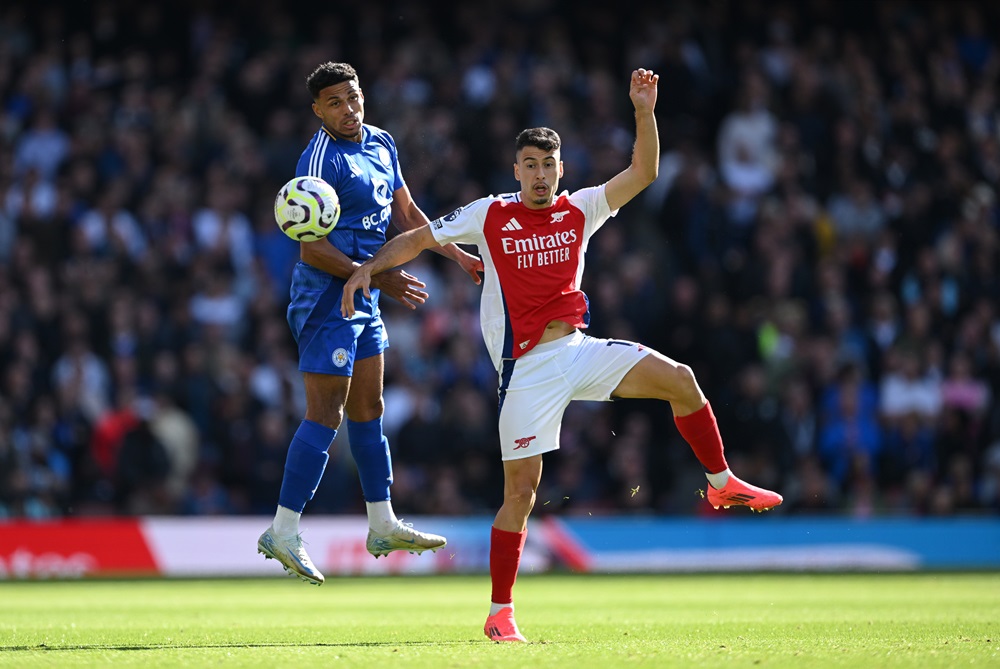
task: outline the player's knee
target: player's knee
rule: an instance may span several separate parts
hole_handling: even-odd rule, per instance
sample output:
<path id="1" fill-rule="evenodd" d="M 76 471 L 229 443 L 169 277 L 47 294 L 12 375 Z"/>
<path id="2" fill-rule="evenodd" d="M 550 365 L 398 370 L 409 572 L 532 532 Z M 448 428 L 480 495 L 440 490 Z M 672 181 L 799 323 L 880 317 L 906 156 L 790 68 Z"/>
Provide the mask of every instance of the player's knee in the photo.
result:
<path id="1" fill-rule="evenodd" d="M 693 371 L 690 366 L 683 364 L 678 364 L 674 369 L 671 377 L 671 384 L 673 392 L 678 400 L 690 400 L 698 396 L 700 392 L 698 384 Z"/>
<path id="2" fill-rule="evenodd" d="M 376 399 L 359 402 L 349 402 L 347 409 L 348 416 L 352 421 L 359 422 L 366 422 L 378 419 L 384 414 L 384 402 L 381 396 Z"/>
<path id="3" fill-rule="evenodd" d="M 536 488 L 532 481 L 512 481 L 505 488 L 505 492 L 506 502 L 511 504 L 526 514 L 531 511 L 534 505 L 536 497 Z"/>
<path id="4" fill-rule="evenodd" d="M 324 406 L 317 408 L 311 407 L 307 410 L 305 418 L 311 421 L 335 430 L 339 429 L 344 417 L 344 411 L 342 406 Z"/>

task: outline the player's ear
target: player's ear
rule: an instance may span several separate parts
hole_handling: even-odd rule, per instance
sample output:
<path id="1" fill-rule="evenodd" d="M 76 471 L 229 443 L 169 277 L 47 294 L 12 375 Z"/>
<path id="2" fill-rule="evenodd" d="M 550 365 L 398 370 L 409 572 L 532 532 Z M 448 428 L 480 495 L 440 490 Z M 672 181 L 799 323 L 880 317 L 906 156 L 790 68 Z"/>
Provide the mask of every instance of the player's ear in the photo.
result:
<path id="1" fill-rule="evenodd" d="M 564 174 L 564 165 L 563 161 L 559 160 L 558 172 L 558 176 L 559 178 L 563 178 Z"/>
<path id="2" fill-rule="evenodd" d="M 317 117 L 321 119 L 323 118 L 318 106 L 316 102 L 312 102 L 312 109 L 314 113 Z"/>
<path id="3" fill-rule="evenodd" d="M 519 165 L 515 162 L 513 165 L 514 176 L 515 180 L 520 181 L 519 169 Z"/>

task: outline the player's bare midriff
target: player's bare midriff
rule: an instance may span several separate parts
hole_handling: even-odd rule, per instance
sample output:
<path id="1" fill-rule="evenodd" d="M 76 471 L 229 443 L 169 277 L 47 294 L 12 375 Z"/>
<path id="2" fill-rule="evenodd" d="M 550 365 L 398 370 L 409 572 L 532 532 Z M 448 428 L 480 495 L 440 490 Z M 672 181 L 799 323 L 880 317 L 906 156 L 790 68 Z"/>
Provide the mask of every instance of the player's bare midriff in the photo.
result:
<path id="1" fill-rule="evenodd" d="M 550 342 L 568 335 L 574 332 L 576 328 L 563 321 L 557 320 L 553 320 L 548 323 L 541 337 L 538 342 L 540 344 Z"/>

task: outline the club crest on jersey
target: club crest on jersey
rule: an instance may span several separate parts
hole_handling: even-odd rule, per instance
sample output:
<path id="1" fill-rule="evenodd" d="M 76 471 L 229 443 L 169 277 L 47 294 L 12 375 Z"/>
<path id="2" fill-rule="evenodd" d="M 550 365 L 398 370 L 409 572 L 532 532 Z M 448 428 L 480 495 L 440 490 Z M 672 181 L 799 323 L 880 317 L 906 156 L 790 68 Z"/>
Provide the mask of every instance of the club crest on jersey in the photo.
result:
<path id="1" fill-rule="evenodd" d="M 560 223 L 563 219 L 569 213 L 568 209 L 563 211 L 557 212 L 552 213 L 550 223 Z"/>
<path id="2" fill-rule="evenodd" d="M 338 348 L 333 351 L 331 358 L 333 363 L 336 367 L 341 368 L 347 364 L 348 360 L 348 356 L 347 351 L 343 348 Z"/>
<path id="3" fill-rule="evenodd" d="M 536 439 L 536 435 L 532 435 L 532 436 L 515 439 L 514 441 L 516 445 L 513 450 L 517 450 L 527 448 L 532 440 Z"/>

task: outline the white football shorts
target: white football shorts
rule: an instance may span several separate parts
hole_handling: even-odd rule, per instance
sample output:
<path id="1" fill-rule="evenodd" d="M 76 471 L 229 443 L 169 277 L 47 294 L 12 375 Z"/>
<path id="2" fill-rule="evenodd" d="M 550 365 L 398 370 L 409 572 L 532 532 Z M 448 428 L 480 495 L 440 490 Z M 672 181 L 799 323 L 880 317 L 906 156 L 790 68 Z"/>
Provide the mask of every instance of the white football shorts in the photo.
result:
<path id="1" fill-rule="evenodd" d="M 612 392 L 631 369 L 652 350 L 634 342 L 590 337 L 578 330 L 572 334 L 537 346 L 517 360 L 504 360 L 501 373 L 499 396 L 499 432 L 503 460 L 520 459 L 559 449 L 561 423 L 565 409 L 574 400 L 610 401 Z"/>

